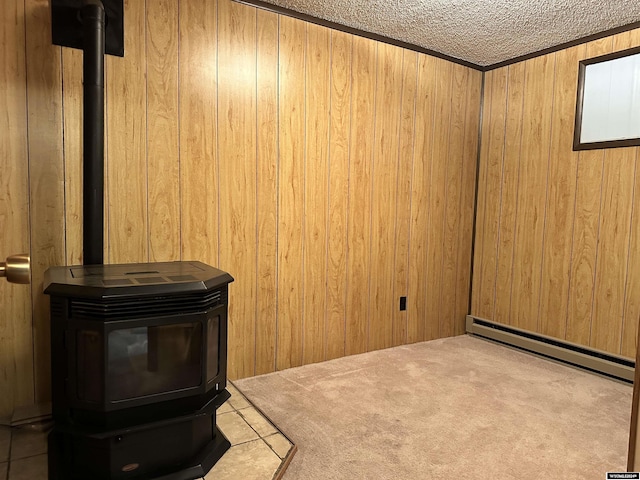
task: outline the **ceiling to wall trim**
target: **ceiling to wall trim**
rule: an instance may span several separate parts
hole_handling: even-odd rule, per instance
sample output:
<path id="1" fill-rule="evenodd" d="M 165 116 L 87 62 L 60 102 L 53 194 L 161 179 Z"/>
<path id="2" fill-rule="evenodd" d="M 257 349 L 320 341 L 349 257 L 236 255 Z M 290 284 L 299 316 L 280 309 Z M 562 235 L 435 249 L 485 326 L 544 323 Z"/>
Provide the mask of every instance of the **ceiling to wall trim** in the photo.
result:
<path id="1" fill-rule="evenodd" d="M 575 46 L 609 36 L 635 29 L 640 27 L 640 21 L 609 29 L 537 51 L 515 57 L 511 59 L 488 65 L 480 65 L 433 50 L 378 34 L 347 26 L 277 5 L 260 0 L 231 0 L 237 3 L 243 4 L 274 13 L 287 16 L 333 29 L 378 41 L 450 61 L 482 72 L 493 70 Z"/>
<path id="2" fill-rule="evenodd" d="M 332 29 L 382 42 L 439 58 L 480 71 L 484 71 L 485 67 L 436 51 L 374 33 L 361 30 L 326 20 L 283 7 L 258 0 L 231 0 L 235 2 L 278 14 L 283 15 Z"/>
<path id="3" fill-rule="evenodd" d="M 640 27 L 640 22 L 635 22 L 630 24 L 610 29 L 580 38 L 538 51 L 516 57 L 512 59 L 486 66 L 481 69 L 485 72 L 510 65 L 555 52 L 596 40 L 635 29 Z"/>

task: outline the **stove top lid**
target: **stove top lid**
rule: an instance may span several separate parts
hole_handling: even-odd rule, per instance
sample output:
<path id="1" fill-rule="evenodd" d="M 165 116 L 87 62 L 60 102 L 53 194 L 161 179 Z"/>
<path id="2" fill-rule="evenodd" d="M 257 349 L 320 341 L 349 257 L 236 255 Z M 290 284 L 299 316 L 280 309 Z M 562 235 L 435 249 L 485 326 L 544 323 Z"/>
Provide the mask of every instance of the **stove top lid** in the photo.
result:
<path id="1" fill-rule="evenodd" d="M 141 295 L 176 293 L 185 293 L 210 290 L 232 282 L 234 277 L 225 272 L 198 261 L 97 265 L 52 267 L 45 273 L 44 292 L 51 295 L 70 296 L 84 296 Z"/>

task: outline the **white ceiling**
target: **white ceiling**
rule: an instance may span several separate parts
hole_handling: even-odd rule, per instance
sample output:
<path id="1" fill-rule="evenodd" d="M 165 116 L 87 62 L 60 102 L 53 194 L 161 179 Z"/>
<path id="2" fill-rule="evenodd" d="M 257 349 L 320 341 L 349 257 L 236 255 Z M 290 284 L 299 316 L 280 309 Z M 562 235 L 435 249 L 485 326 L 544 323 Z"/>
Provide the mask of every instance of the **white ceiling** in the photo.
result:
<path id="1" fill-rule="evenodd" d="M 315 17 L 419 46 L 482 66 L 490 65 L 617 27 L 640 21 L 640 1 L 634 0 L 341 0 L 337 2 L 330 0 L 268 0 L 264 2 Z"/>

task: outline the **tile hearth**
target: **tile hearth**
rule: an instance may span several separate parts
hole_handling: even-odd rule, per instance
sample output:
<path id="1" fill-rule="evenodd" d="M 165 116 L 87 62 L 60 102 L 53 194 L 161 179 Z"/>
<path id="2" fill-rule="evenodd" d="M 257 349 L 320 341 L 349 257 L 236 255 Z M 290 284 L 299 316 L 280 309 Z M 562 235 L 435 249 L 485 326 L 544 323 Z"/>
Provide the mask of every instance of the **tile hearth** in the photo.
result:
<path id="1" fill-rule="evenodd" d="M 232 396 L 218 411 L 217 422 L 220 429 L 230 441 L 232 446 L 203 480 L 266 480 L 279 479 L 295 453 L 296 447 L 284 434 L 265 417 L 229 382 L 228 389 Z M 0 426 L 0 480 L 47 480 L 47 448 L 46 437 L 51 423 L 37 423 L 14 428 Z"/>

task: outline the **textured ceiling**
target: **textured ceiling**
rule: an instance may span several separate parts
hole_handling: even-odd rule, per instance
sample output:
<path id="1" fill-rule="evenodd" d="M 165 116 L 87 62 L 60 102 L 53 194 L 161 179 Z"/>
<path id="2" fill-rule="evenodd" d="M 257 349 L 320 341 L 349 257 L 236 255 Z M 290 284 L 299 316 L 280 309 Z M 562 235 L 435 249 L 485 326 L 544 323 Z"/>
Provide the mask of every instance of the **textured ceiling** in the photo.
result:
<path id="1" fill-rule="evenodd" d="M 361 30 L 409 43 L 483 66 L 490 65 L 617 27 L 640 21 L 640 2 L 632 0 L 339 0 L 266 0 L 267 3 Z"/>

